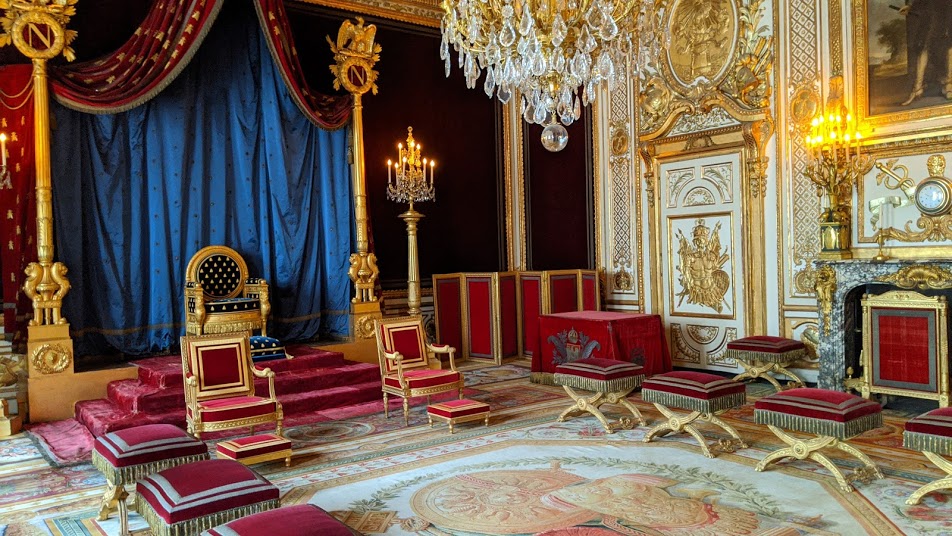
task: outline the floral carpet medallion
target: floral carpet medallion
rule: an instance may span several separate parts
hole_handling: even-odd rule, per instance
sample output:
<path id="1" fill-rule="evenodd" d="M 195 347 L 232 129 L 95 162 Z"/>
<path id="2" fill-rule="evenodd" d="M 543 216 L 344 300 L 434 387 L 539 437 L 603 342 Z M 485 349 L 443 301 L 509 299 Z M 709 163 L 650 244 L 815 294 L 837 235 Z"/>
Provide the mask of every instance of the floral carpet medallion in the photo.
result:
<path id="1" fill-rule="evenodd" d="M 527 441 L 524 445 L 477 449 L 458 459 L 403 473 L 377 475 L 317 492 L 308 501 L 332 511 L 367 533 L 446 535 L 545 535 L 570 534 L 743 535 L 854 534 L 899 533 L 859 493 L 847 494 L 840 491 L 831 479 L 807 473 L 795 476 L 780 471 L 754 472 L 752 460 L 726 454 L 712 461 L 681 446 L 644 446 L 614 441 L 609 445 L 583 441 L 559 445 L 544 441 Z M 390 526 L 371 526 L 352 522 L 373 512 L 388 515 Z M 592 532 L 569 532 L 570 527 Z M 366 499 L 347 500 L 358 495 Z"/>

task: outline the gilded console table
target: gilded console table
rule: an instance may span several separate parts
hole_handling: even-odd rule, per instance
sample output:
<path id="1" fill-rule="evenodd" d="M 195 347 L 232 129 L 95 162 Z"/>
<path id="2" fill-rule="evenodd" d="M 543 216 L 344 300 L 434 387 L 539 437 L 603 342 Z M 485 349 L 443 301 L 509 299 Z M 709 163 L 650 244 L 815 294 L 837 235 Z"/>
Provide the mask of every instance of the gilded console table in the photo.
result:
<path id="1" fill-rule="evenodd" d="M 865 259 L 848 259 L 844 260 L 815 260 L 817 294 L 819 318 L 819 342 L 817 348 L 820 364 L 817 386 L 824 389 L 845 390 L 846 371 L 849 366 L 855 371 L 854 376 L 859 377 L 859 356 L 861 344 L 857 335 L 863 321 L 858 317 L 858 306 L 868 284 L 886 285 L 892 289 L 929 290 L 952 289 L 952 259 L 896 259 L 878 263 Z"/>

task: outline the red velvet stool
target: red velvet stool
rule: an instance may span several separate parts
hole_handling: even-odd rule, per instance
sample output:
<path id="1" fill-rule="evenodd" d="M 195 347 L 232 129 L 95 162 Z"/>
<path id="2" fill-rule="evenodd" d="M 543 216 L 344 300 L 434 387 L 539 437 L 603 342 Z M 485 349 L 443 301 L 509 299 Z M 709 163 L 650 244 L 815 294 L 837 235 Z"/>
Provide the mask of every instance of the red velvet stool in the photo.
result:
<path id="1" fill-rule="evenodd" d="M 237 461 L 214 459 L 183 465 L 162 471 L 139 481 L 136 488 L 139 498 L 135 507 L 151 528 L 153 536 L 181 536 L 198 534 L 202 531 L 242 517 L 279 507 L 279 490 L 267 480 Z"/>
<path id="2" fill-rule="evenodd" d="M 952 464 L 941 456 L 952 456 L 952 407 L 945 407 L 932 410 L 907 422 L 903 436 L 903 446 L 907 448 L 921 451 L 926 457 L 947 474 L 947 476 L 936 480 L 919 488 L 907 499 L 906 504 L 912 505 L 919 504 L 923 496 L 933 491 L 952 489 Z"/>
<path id="3" fill-rule="evenodd" d="M 202 536 L 353 536 L 362 534 L 338 520 L 322 509 L 311 503 L 293 506 L 283 507 L 247 516 L 224 524 L 201 533 Z"/>
<path id="4" fill-rule="evenodd" d="M 672 432 L 687 432 L 698 441 L 705 456 L 711 458 L 715 457 L 703 436 L 692 423 L 699 420 L 716 425 L 728 433 L 733 439 L 718 442 L 720 450 L 731 452 L 737 448 L 746 448 L 747 445 L 732 426 L 720 419 L 717 415 L 733 408 L 743 405 L 746 401 L 745 387 L 742 383 L 709 373 L 690 371 L 675 371 L 653 376 L 642 384 L 642 399 L 651 402 L 668 420 L 653 427 L 644 438 L 644 442 L 650 442 L 655 436 Z M 680 415 L 670 410 L 668 406 L 689 410 L 690 414 Z"/>
<path id="5" fill-rule="evenodd" d="M 846 440 L 869 430 L 882 426 L 881 406 L 877 403 L 849 393 L 815 388 L 797 388 L 772 394 L 755 402 L 755 419 L 757 423 L 767 425 L 774 434 L 789 446 L 770 453 L 757 465 L 756 470 L 763 471 L 769 463 L 785 458 L 811 459 L 826 467 L 835 477 L 841 488 L 849 493 L 853 488 L 849 481 L 857 479 L 867 481 L 873 477 L 882 478 L 882 474 L 878 468 L 865 454 L 848 444 Z M 848 480 L 831 460 L 818 450 L 826 447 L 835 447 L 857 458 L 864 465 Z M 786 433 L 784 429 L 813 434 L 817 437 L 806 440 L 796 438 Z"/>
<path id="6" fill-rule="evenodd" d="M 729 342 L 726 347 L 726 356 L 735 360 L 746 370 L 742 373 L 737 375 L 734 380 L 738 381 L 748 378 L 764 378 L 769 382 L 780 392 L 783 388 L 775 378 L 768 373 L 772 372 L 785 375 L 791 379 L 788 388 L 804 386 L 804 382 L 792 372 L 786 368 L 795 362 L 808 356 L 805 344 L 796 340 L 772 336 L 751 336 Z"/>
<path id="7" fill-rule="evenodd" d="M 603 403 L 620 404 L 630 411 L 639 424 L 644 424 L 644 420 L 639 410 L 625 397 L 641 385 L 644 378 L 644 368 L 634 363 L 602 358 L 588 358 L 556 366 L 553 378 L 554 384 L 562 386 L 568 395 L 574 400 L 574 404 L 564 411 L 557 419 L 562 423 L 569 414 L 576 412 L 588 412 L 596 417 L 608 433 L 613 433 L 616 428 L 630 429 L 632 425 L 631 419 L 623 418 L 616 423 L 610 423 L 599 408 Z M 577 393 L 576 388 L 596 393 L 587 398 Z"/>
<path id="8" fill-rule="evenodd" d="M 459 399 L 430 405 L 427 409 L 428 419 L 430 427 L 432 427 L 434 417 L 447 421 L 450 433 L 454 433 L 454 424 L 476 420 L 484 420 L 484 425 L 488 426 L 490 411 L 490 406 L 482 402 L 466 399 Z"/>
<path id="9" fill-rule="evenodd" d="M 120 502 L 124 503 L 128 494 L 125 489 L 126 485 L 133 484 L 139 479 L 165 469 L 209 458 L 206 443 L 194 438 L 178 427 L 168 424 L 153 424 L 133 427 L 105 434 L 96 439 L 92 455 L 92 464 L 103 473 L 107 481 L 107 489 L 102 499 L 98 518 L 104 521 Z M 124 533 L 127 523 L 124 507 L 121 511 L 120 526 Z"/>
<path id="10" fill-rule="evenodd" d="M 216 456 L 220 459 L 229 459 L 238 461 L 246 465 L 250 465 L 284 458 L 286 468 L 289 467 L 292 453 L 291 441 L 279 435 L 269 433 L 238 438 L 219 442 L 216 446 Z"/>

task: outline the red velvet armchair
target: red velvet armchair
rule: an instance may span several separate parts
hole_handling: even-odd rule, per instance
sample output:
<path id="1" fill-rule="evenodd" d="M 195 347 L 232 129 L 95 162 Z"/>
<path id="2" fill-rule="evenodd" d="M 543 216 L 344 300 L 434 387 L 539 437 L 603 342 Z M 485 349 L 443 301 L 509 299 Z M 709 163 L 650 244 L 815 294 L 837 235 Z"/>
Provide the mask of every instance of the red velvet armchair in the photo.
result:
<path id="1" fill-rule="evenodd" d="M 384 320 L 375 320 L 375 331 L 378 349 L 378 357 L 382 379 L 382 386 L 385 415 L 389 418 L 388 398 L 390 394 L 402 397 L 405 422 L 408 425 L 409 398 L 427 395 L 429 404 L 429 395 L 451 391 L 459 391 L 459 399 L 463 398 L 464 381 L 460 372 L 455 369 L 455 348 L 447 345 L 434 345 L 427 342 L 421 317 L 398 317 Z M 449 358 L 449 370 L 441 370 L 441 363 L 435 354 L 446 354 Z"/>
<path id="2" fill-rule="evenodd" d="M 282 406 L 275 396 L 274 373 L 270 368 L 259 369 L 252 363 L 248 333 L 237 334 L 193 336 L 182 337 L 181 346 L 185 388 L 187 430 L 198 439 L 203 432 L 243 427 L 250 427 L 253 434 L 255 425 L 275 423 L 277 436 L 281 434 L 283 417 Z M 267 396 L 256 396 L 254 381 L 255 377 L 268 378 L 269 392 Z"/>

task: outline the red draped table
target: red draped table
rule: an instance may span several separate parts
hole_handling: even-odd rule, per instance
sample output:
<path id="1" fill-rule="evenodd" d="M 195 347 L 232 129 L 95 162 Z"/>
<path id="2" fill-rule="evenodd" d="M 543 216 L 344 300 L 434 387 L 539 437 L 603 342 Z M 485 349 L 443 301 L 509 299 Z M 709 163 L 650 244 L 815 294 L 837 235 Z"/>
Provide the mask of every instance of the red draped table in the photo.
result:
<path id="1" fill-rule="evenodd" d="M 532 355 L 532 381 L 538 383 L 552 383 L 552 376 L 557 365 L 592 357 L 605 358 L 633 362 L 643 366 L 647 377 L 672 370 L 670 355 L 664 336 L 660 315 L 626 313 L 602 311 L 579 311 L 540 316 L 539 322 L 540 350 Z"/>

